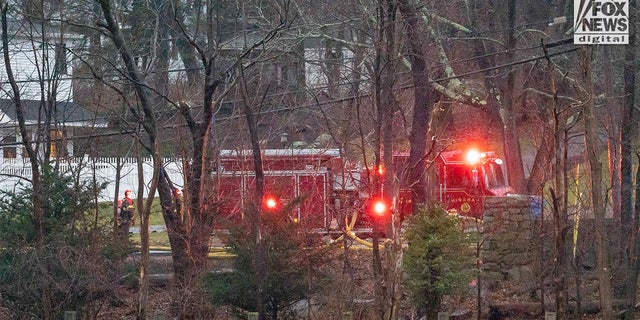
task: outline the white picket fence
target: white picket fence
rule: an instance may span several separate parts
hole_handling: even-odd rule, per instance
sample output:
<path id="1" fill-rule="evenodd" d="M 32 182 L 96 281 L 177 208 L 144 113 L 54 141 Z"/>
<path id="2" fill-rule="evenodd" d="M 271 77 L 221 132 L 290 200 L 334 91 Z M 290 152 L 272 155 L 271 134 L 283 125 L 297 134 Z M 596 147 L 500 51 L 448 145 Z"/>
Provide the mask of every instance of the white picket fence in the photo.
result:
<path id="1" fill-rule="evenodd" d="M 99 201 L 112 201 L 115 196 L 117 158 L 85 158 L 68 159 L 60 162 L 59 165 L 62 172 L 71 171 L 80 173 L 81 179 L 95 180 L 99 182 L 107 182 L 107 188 L 102 191 L 99 196 Z M 6 159 L 0 159 L 0 190 L 9 191 L 16 191 L 22 185 L 29 186 L 32 175 L 31 166 L 27 159 Z M 133 190 L 134 197 L 138 197 L 141 192 L 143 197 L 148 197 L 149 185 L 153 170 L 151 158 L 143 159 L 143 173 L 146 184 L 144 190 L 138 190 L 138 165 L 134 158 L 120 159 L 122 169 L 119 189 L 120 199 L 126 189 Z M 164 159 L 165 168 L 172 182 L 178 187 L 182 187 L 183 181 L 182 159 Z"/>

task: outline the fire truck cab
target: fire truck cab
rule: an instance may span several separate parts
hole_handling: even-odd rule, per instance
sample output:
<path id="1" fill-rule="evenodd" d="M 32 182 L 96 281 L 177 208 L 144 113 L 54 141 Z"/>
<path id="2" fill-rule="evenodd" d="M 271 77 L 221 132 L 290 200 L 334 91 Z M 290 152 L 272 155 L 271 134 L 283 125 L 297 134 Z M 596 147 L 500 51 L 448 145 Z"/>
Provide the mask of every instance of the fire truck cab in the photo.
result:
<path id="1" fill-rule="evenodd" d="M 493 152 L 482 152 L 472 149 L 465 151 L 459 150 L 442 152 L 438 158 L 438 199 L 447 209 L 460 215 L 478 218 L 482 218 L 483 198 L 487 196 L 504 196 L 511 192 L 511 188 L 509 187 L 503 160 L 495 156 Z"/>
<path id="2" fill-rule="evenodd" d="M 438 185 L 428 193 L 439 202 L 449 211 L 458 215 L 482 219 L 483 198 L 487 196 L 504 196 L 513 191 L 508 185 L 504 162 L 492 152 L 481 152 L 475 149 L 461 150 L 446 151 L 439 154 L 434 163 L 435 171 L 430 179 L 430 186 Z M 411 190 L 406 182 L 401 181 L 400 186 L 399 202 L 400 209 L 405 215 L 412 211 L 411 201 Z M 398 153 L 393 156 L 397 171 L 399 166 L 406 165 L 408 158 L 408 153 Z"/>

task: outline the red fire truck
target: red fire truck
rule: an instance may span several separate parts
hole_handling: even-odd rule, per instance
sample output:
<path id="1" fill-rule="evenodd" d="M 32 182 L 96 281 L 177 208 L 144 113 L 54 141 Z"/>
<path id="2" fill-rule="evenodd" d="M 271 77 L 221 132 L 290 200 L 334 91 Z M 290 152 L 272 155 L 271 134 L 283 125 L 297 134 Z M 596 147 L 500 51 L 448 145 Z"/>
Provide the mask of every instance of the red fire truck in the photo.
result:
<path id="1" fill-rule="evenodd" d="M 254 201 L 255 175 L 252 151 L 221 150 L 215 176 L 217 180 L 220 211 L 232 221 L 243 218 L 245 206 L 250 203 L 263 203 L 263 209 L 267 212 L 274 208 L 291 221 L 320 232 L 339 233 L 343 227 L 343 222 L 355 212 L 360 211 L 357 228 L 368 229 L 368 214 L 362 214 L 369 201 L 369 195 L 375 193 L 368 189 L 367 172 L 373 171 L 355 167 L 344 161 L 338 149 L 268 149 L 261 151 L 265 185 L 265 198 L 260 201 Z M 470 150 L 466 152 L 458 151 L 444 151 L 437 157 L 435 165 L 435 181 L 428 184 L 436 187 L 431 193 L 433 199 L 438 199 L 449 210 L 464 216 L 482 218 L 482 197 L 504 195 L 511 191 L 506 182 L 506 175 L 503 162 L 492 153 Z M 401 213 L 406 214 L 411 211 L 411 192 L 407 184 L 401 181 L 399 197 L 396 202 Z M 397 153 L 393 156 L 395 168 L 399 173 L 406 164 L 409 153 Z"/>

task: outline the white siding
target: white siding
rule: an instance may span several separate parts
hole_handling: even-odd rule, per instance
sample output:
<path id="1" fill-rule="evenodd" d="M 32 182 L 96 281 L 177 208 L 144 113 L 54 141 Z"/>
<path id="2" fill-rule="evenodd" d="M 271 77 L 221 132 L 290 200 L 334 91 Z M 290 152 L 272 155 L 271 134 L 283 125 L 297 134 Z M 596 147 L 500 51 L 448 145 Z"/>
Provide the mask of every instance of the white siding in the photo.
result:
<path id="1" fill-rule="evenodd" d="M 323 47 L 311 47 L 305 49 L 305 65 L 306 83 L 309 88 L 322 88 L 328 85 L 327 73 L 325 57 L 326 49 Z M 333 61 L 330 63 L 340 65 L 340 81 L 345 82 L 349 78 L 352 66 L 351 65 L 354 56 L 353 52 L 346 48 L 342 48 L 342 61 Z"/>
<path id="2" fill-rule="evenodd" d="M 13 39 L 10 44 L 10 51 L 13 73 L 20 89 L 22 99 L 27 100 L 40 100 L 41 96 L 40 79 L 52 80 L 54 76 L 55 54 L 55 49 L 52 45 L 43 50 L 38 43 L 25 40 Z M 59 78 L 56 100 L 60 101 L 72 101 L 72 93 L 71 77 L 63 74 Z M 0 68 L 0 82 L 2 86 L 0 93 L 0 99 L 10 99 L 6 92 L 11 92 L 5 67 Z M 67 53 L 67 65 L 71 68 L 70 58 Z M 45 88 L 45 91 L 50 92 L 51 88 Z"/>

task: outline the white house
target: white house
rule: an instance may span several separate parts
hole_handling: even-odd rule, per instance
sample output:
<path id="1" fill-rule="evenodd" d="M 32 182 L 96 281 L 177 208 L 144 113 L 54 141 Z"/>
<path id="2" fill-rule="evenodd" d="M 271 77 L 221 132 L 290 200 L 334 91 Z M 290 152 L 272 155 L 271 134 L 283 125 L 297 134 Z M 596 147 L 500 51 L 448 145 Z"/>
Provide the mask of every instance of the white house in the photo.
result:
<path id="1" fill-rule="evenodd" d="M 72 139 L 75 128 L 86 128 L 107 127 L 106 120 L 97 118 L 92 113 L 72 102 L 56 102 L 55 106 L 56 110 L 56 115 L 50 131 L 50 135 L 53 142 L 50 150 L 52 157 L 69 157 L 74 155 Z M 4 159 L 23 158 L 23 149 L 19 147 L 22 140 L 19 133 L 16 115 L 16 108 L 13 101 L 8 99 L 0 99 L 0 144 L 2 148 L 0 155 L 0 159 Z M 42 102 L 35 100 L 22 100 L 21 103 L 23 109 L 27 127 L 30 128 L 35 128 L 42 122 L 43 114 Z M 32 138 L 37 139 L 34 135 Z"/>
<path id="2" fill-rule="evenodd" d="M 65 34 L 61 36 L 56 30 L 40 30 L 18 18 L 9 22 L 9 48 L 8 53 L 13 75 L 19 90 L 21 104 L 26 125 L 35 143 L 41 143 L 44 136 L 48 134 L 52 142 L 49 150 L 52 158 L 65 159 L 63 165 L 72 166 L 83 165 L 74 153 L 73 136 L 79 130 L 87 131 L 91 129 L 108 127 L 106 119 L 98 118 L 91 112 L 74 102 L 73 83 L 73 59 L 68 49 L 81 46 L 82 36 L 73 34 Z M 31 170 L 21 143 L 22 139 L 18 125 L 16 104 L 13 99 L 14 94 L 10 84 L 6 67 L 3 63 L 0 70 L 0 190 L 15 190 L 19 182 L 31 178 Z M 106 181 L 113 179 L 112 172 L 114 167 L 100 161 L 96 175 Z M 51 118 L 49 133 L 41 131 L 48 114 Z M 126 185 L 121 188 L 136 189 L 131 185 Z M 105 193 L 102 198 L 113 197 Z"/>
<path id="3" fill-rule="evenodd" d="M 54 142 L 50 149 L 52 157 L 66 157 L 73 156 L 73 146 L 71 142 L 75 128 L 106 127 L 107 123 L 104 119 L 98 119 L 87 110 L 73 102 L 73 57 L 68 49 L 82 46 L 83 35 L 70 33 L 60 34 L 58 28 L 54 26 L 40 30 L 37 25 L 27 23 L 20 17 L 8 17 L 9 48 L 8 53 L 14 79 L 17 84 L 27 126 L 35 132 L 37 128 L 42 138 L 42 127 L 38 128 L 47 118 L 47 114 L 51 116 L 50 137 Z M 16 107 L 12 99 L 14 94 L 9 81 L 6 66 L 0 67 L 0 144 L 2 148 L 0 159 L 22 158 L 22 150 L 19 146 L 22 139 L 19 133 L 16 115 Z M 32 139 L 38 143 L 38 138 L 34 135 Z"/>

